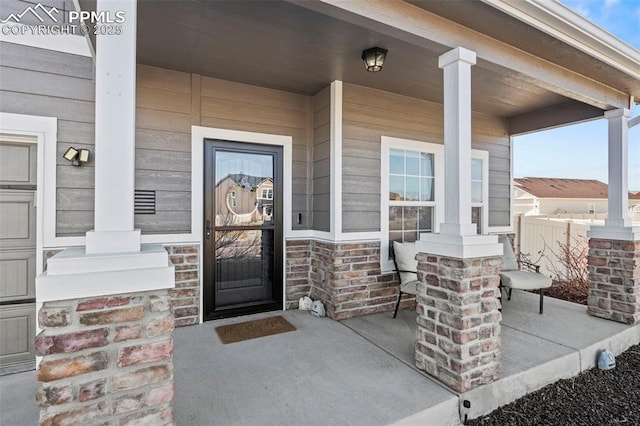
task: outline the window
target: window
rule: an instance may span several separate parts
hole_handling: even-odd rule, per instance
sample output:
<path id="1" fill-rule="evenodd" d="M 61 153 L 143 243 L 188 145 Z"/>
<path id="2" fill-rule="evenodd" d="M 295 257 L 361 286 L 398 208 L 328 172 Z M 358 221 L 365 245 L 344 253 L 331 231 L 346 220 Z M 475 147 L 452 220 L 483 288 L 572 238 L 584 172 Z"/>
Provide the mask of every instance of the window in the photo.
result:
<path id="1" fill-rule="evenodd" d="M 271 188 L 263 188 L 261 192 L 261 199 L 265 199 L 272 200 L 273 198 L 273 189 Z"/>
<path id="2" fill-rule="evenodd" d="M 236 191 L 234 190 L 230 192 L 231 203 L 231 207 L 237 207 Z"/>
<path id="3" fill-rule="evenodd" d="M 442 205 L 443 183 L 442 175 L 443 167 L 443 145 L 434 144 L 387 137 L 382 137 L 381 214 L 381 230 L 384 236 L 381 249 L 381 264 L 384 270 L 393 269 L 389 248 L 393 241 L 411 242 L 418 240 L 421 233 L 434 232 L 442 219 L 444 210 Z"/>
<path id="4" fill-rule="evenodd" d="M 590 214 L 594 214 L 595 212 L 595 203 L 588 203 L 588 213 Z"/>
<path id="5" fill-rule="evenodd" d="M 486 231 L 488 224 L 488 218 L 486 212 L 486 208 L 488 204 L 488 151 L 472 150 L 471 171 L 471 213 L 472 223 L 476 224 L 477 228 L 477 233 L 480 234 Z"/>
<path id="6" fill-rule="evenodd" d="M 392 270 L 394 266 L 390 257 L 389 248 L 393 241 L 417 241 L 421 233 L 439 232 L 439 226 L 444 220 L 444 145 L 427 143 L 383 136 L 381 140 L 381 231 L 382 235 L 381 248 L 381 266 L 383 270 Z M 471 219 L 477 226 L 478 233 L 486 232 L 488 225 L 488 168 L 489 152 L 479 150 L 472 150 L 471 173 Z"/>
<path id="7" fill-rule="evenodd" d="M 434 185 L 435 178 L 434 171 L 434 154 L 429 152 L 394 149 L 390 149 L 389 158 L 389 241 L 417 241 L 420 232 L 433 232 Z"/>

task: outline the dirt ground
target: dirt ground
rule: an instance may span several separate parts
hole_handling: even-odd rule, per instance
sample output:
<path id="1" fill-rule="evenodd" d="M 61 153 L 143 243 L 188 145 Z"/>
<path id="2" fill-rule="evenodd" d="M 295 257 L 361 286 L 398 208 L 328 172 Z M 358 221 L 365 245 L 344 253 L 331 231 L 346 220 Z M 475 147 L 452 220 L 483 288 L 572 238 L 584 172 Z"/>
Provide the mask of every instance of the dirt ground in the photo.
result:
<path id="1" fill-rule="evenodd" d="M 555 279 L 551 287 L 545 290 L 545 296 L 556 298 L 569 301 L 575 303 L 586 305 L 587 303 L 588 287 L 588 283 L 575 283 L 564 281 L 555 281 Z"/>

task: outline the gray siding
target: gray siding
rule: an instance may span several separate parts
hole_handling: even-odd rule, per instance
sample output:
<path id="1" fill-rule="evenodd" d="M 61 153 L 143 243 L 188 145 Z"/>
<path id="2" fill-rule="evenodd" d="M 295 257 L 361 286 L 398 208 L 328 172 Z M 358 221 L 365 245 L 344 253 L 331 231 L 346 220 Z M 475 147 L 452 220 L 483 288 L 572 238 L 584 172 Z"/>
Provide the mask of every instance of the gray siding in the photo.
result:
<path id="1" fill-rule="evenodd" d="M 308 229 L 310 225 L 311 210 L 310 187 L 309 147 L 311 138 L 312 104 L 310 97 L 303 95 L 205 77 L 201 77 L 200 121 L 202 126 L 291 136 L 293 145 L 292 160 L 292 194 L 285 194 L 285 197 L 291 197 L 292 207 L 292 229 Z M 302 220 L 298 224 L 298 213 Z"/>
<path id="2" fill-rule="evenodd" d="M 135 215 L 135 227 L 141 229 L 143 233 L 188 233 L 191 229 L 191 109 L 191 74 L 140 65 L 137 69 L 136 111 L 135 189 L 156 191 L 156 215 Z"/>
<path id="3" fill-rule="evenodd" d="M 309 161 L 313 114 L 311 97 L 231 82 L 139 64 L 137 72 L 136 155 L 135 188 L 156 191 L 156 215 L 135 215 L 135 225 L 145 233 L 182 233 L 191 231 L 191 125 L 197 125 L 293 136 L 293 193 L 284 196 L 292 196 L 294 228 L 304 229 L 309 227 L 311 214 L 311 186 Z M 93 60 L 89 58 L 6 43 L 0 45 L 0 90 L 3 112 L 58 117 L 57 174 L 57 236 L 82 235 L 93 227 L 94 185 L 94 160 L 81 167 L 73 167 L 61 157 L 67 147 L 88 148 L 94 153 L 94 99 Z M 303 220 L 298 224 L 298 212 Z"/>
<path id="4" fill-rule="evenodd" d="M 332 207 L 330 204 L 330 113 L 331 91 L 330 86 L 317 93 L 313 100 L 313 155 L 312 159 L 313 163 L 313 224 L 312 229 L 322 231 L 330 231 L 330 210 Z"/>
<path id="5" fill-rule="evenodd" d="M 382 135 L 443 144 L 443 114 L 442 105 L 351 84 L 344 84 L 343 103 L 343 232 L 379 231 L 380 227 L 380 141 Z M 489 226 L 509 225 L 509 167 L 510 149 L 506 123 L 502 119 L 474 113 L 472 126 L 473 134 L 473 148 L 489 151 Z"/>
<path id="6" fill-rule="evenodd" d="M 61 236 L 82 234 L 93 228 L 93 191 L 94 169 L 92 161 L 81 167 L 73 167 L 60 156 L 70 146 L 77 148 L 87 148 L 94 152 L 94 96 L 93 63 L 91 58 L 84 57 L 8 43 L 0 43 L 0 95 L 2 99 L 1 108 L 3 112 L 54 117 L 58 117 L 57 166 L 58 191 L 57 196 L 57 234 Z"/>
<path id="7" fill-rule="evenodd" d="M 292 199 L 292 221 L 294 229 L 307 229 L 310 208 L 307 150 L 311 115 L 310 98 L 306 96 L 143 65 L 138 65 L 136 156 L 136 189 L 156 190 L 157 202 L 157 215 L 136 215 L 136 225 L 145 233 L 190 232 L 191 198 L 191 125 L 292 136 L 293 146 L 293 167 L 292 194 L 284 194 Z M 298 224 L 298 213 L 302 214 L 302 221 Z"/>

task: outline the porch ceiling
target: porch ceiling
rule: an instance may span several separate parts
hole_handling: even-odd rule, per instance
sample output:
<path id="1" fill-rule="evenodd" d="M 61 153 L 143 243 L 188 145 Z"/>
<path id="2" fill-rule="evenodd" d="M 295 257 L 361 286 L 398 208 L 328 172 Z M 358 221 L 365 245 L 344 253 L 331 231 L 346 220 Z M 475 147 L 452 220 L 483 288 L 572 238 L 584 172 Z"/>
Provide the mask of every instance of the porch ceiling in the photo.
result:
<path id="1" fill-rule="evenodd" d="M 138 8 L 138 62 L 223 79 L 310 95 L 317 93 L 334 79 L 435 102 L 442 102 L 442 71 L 437 67 L 438 56 L 450 49 L 446 46 L 430 41 L 417 45 L 286 2 L 276 1 L 140 1 Z M 573 104 L 577 102 L 533 84 L 513 71 L 480 59 L 472 71 L 472 107 L 474 111 L 502 117 L 511 117 Z M 362 49 L 379 46 L 390 50 L 382 73 L 367 73 L 360 57 Z"/>

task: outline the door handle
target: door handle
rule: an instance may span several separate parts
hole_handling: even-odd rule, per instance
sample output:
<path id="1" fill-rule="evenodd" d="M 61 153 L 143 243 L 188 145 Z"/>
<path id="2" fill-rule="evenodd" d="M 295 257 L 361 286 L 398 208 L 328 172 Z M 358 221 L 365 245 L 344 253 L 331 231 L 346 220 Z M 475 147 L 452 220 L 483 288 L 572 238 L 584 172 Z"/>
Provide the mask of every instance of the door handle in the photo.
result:
<path id="1" fill-rule="evenodd" d="M 211 237 L 211 232 L 212 230 L 211 225 L 211 221 L 206 219 L 205 230 L 206 239 L 210 239 Z"/>

